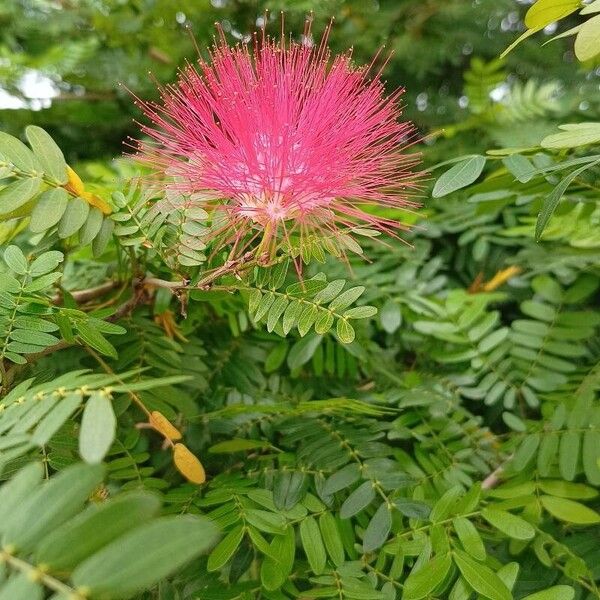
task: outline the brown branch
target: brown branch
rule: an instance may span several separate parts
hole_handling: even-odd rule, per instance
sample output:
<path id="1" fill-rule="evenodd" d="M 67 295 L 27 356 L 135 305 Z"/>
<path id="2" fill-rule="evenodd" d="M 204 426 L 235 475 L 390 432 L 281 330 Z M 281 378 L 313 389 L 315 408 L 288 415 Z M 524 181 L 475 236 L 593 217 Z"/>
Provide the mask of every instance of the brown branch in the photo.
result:
<path id="1" fill-rule="evenodd" d="M 115 312 L 107 318 L 107 321 L 115 322 L 124 317 L 129 315 L 143 300 L 147 298 L 146 293 L 145 295 L 143 280 L 135 280 L 133 287 L 133 292 L 131 297 L 117 308 Z"/>
<path id="2" fill-rule="evenodd" d="M 210 272 L 195 284 L 191 286 L 187 280 L 175 281 L 169 281 L 158 278 L 148 277 L 143 280 L 144 285 L 164 288 L 174 290 L 208 290 L 218 278 L 228 274 L 232 274 L 236 275 L 243 271 L 258 265 L 267 266 L 268 254 L 263 254 L 257 258 L 255 251 L 249 251 L 239 258 L 227 261 L 221 266 Z"/>
<path id="3" fill-rule="evenodd" d="M 120 282 L 111 280 L 92 288 L 80 290 L 69 291 L 70 294 L 76 302 L 81 303 L 100 297 L 117 288 L 120 284 Z M 52 303 L 57 304 L 61 303 L 63 299 L 63 295 L 60 293 L 52 297 Z"/>
<path id="4" fill-rule="evenodd" d="M 77 343 L 64 340 L 60 340 L 59 342 L 46 348 L 39 352 L 30 354 L 24 356 L 26 363 L 22 364 L 13 364 L 9 367 L 5 369 L 0 387 L 0 388 L 4 394 L 10 389 L 15 377 L 19 371 L 43 357 L 74 345 Z"/>
<path id="5" fill-rule="evenodd" d="M 510 455 L 505 462 L 500 465 L 482 481 L 482 489 L 487 490 L 492 489 L 501 483 L 502 476 L 504 472 L 506 466 L 512 459 L 514 455 Z"/>

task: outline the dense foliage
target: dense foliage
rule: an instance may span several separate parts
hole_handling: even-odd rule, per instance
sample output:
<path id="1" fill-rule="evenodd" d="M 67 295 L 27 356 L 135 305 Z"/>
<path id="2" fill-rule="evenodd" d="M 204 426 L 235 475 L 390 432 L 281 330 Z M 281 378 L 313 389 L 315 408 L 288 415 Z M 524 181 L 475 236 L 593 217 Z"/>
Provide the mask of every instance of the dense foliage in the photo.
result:
<path id="1" fill-rule="evenodd" d="M 127 157 L 109 161 L 141 116 L 118 80 L 143 99 L 157 93 L 145 70 L 167 83 L 195 46 L 183 28 L 189 25 L 200 47 L 207 44 L 215 17 L 224 23 L 231 43 L 253 29 L 263 13 L 250 2 L 137 1 L 62 3 L 22 0 L 0 7 L 0 90 L 21 108 L 0 110 L 0 224 L 3 262 L 0 271 L 0 600 L 203 599 L 469 600 L 563 600 L 600 598 L 600 153 L 600 1 L 538 0 L 535 4 L 460 0 L 292 2 L 270 3 L 266 8 L 286 10 L 287 28 L 298 32 L 305 13 L 315 5 L 315 31 L 328 14 L 339 16 L 330 40 L 335 51 L 354 44 L 356 61 L 367 62 L 384 39 L 396 51 L 386 67 L 390 86 L 407 85 L 407 110 L 426 140 L 418 148 L 432 174 L 422 184 L 422 210 L 381 209 L 381 215 L 415 225 L 398 240 L 365 226 L 288 240 L 263 254 L 250 243 L 246 252 L 235 255 L 219 235 L 220 219 L 188 193 L 173 193 L 149 183 L 147 167 Z M 52 80 L 60 94 L 42 108 L 27 98 L 25 81 L 34 73 Z M 558 39 L 544 48 L 537 37 L 554 34 L 558 20 Z"/>

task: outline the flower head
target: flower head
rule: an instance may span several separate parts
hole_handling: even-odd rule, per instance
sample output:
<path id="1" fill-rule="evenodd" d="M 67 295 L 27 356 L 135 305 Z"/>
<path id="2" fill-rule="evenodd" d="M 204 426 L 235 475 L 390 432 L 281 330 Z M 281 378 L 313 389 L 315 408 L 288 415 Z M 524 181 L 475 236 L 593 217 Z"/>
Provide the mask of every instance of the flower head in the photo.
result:
<path id="1" fill-rule="evenodd" d="M 371 76 L 371 67 L 356 67 L 348 53 L 332 57 L 327 45 L 328 28 L 319 46 L 305 42 L 311 38 L 307 29 L 302 43 L 268 38 L 255 39 L 253 49 L 245 45 L 227 46 L 223 34 L 210 53 L 210 61 L 187 66 L 180 74 L 177 83 L 161 89 L 162 103 L 141 102 L 142 108 L 153 124 L 142 128 L 152 141 L 139 143 L 140 157 L 165 176 L 168 188 L 193 195 L 194 201 L 223 209 L 226 217 L 223 229 L 240 248 L 262 237 L 262 248 L 278 240 L 289 243 L 293 237 L 337 235 L 362 225 L 392 233 L 404 224 L 381 214 L 381 207 L 403 208 L 415 205 L 407 200 L 407 191 L 415 187 L 417 155 L 404 152 L 414 130 L 411 124 L 400 121 L 399 90 L 387 97 L 379 75 Z"/>

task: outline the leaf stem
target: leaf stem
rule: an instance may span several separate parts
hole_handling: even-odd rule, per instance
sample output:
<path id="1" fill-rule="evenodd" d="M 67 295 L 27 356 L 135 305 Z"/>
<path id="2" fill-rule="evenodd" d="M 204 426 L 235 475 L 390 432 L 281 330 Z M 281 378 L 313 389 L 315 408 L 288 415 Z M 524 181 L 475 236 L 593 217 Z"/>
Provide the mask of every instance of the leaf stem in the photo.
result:
<path id="1" fill-rule="evenodd" d="M 52 576 L 46 573 L 42 569 L 14 556 L 5 550 L 0 550 L 0 562 L 6 562 L 12 568 L 26 575 L 34 581 L 39 581 L 48 588 L 58 593 L 63 594 L 70 600 L 86 600 L 84 596 L 71 587 Z"/>

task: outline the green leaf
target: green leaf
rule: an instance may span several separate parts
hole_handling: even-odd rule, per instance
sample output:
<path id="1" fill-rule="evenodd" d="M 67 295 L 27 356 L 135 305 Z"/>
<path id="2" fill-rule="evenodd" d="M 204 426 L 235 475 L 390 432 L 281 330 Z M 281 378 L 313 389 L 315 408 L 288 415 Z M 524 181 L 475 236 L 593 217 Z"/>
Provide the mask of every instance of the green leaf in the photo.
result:
<path id="1" fill-rule="evenodd" d="M 384 501 L 379 507 L 370 521 L 364 534 L 363 541 L 363 548 L 364 552 L 371 552 L 382 546 L 386 541 L 391 529 L 392 523 L 391 510 Z"/>
<path id="2" fill-rule="evenodd" d="M 115 349 L 104 337 L 98 330 L 83 322 L 78 322 L 76 326 L 78 334 L 83 341 L 88 345 L 102 354 L 115 358 L 117 358 L 117 354 Z"/>
<path id="3" fill-rule="evenodd" d="M 453 166 L 439 177 L 435 184 L 432 194 L 433 198 L 440 198 L 469 185 L 478 179 L 484 169 L 486 162 L 486 157 L 477 155 L 469 158 Z"/>
<path id="4" fill-rule="evenodd" d="M 335 312 L 339 312 L 350 306 L 353 303 L 362 295 L 365 290 L 365 286 L 357 286 L 347 290 L 335 298 L 329 305 L 329 310 Z"/>
<path id="5" fill-rule="evenodd" d="M 281 471 L 276 474 L 273 490 L 273 500 L 278 510 L 290 510 L 305 496 L 308 483 L 307 477 L 305 473 L 297 472 Z"/>
<path id="6" fill-rule="evenodd" d="M 575 593 L 574 589 L 570 586 L 566 585 L 557 585 L 539 592 L 534 593 L 526 596 L 521 600 L 573 600 Z"/>
<path id="7" fill-rule="evenodd" d="M 87 245 L 96 237 L 101 229 L 103 221 L 103 214 L 97 207 L 91 207 L 87 218 L 79 234 L 79 243 L 82 245 Z"/>
<path id="8" fill-rule="evenodd" d="M 25 134 L 30 145 L 45 173 L 59 185 L 65 185 L 68 181 L 67 167 L 63 153 L 48 133 L 38 126 L 31 125 L 25 128 Z"/>
<path id="9" fill-rule="evenodd" d="M 540 497 L 541 505 L 554 517 L 565 522 L 581 525 L 590 525 L 600 523 L 600 516 L 597 512 L 582 504 L 568 499 L 544 495 Z"/>
<path id="10" fill-rule="evenodd" d="M 357 463 L 350 463 L 334 473 L 326 480 L 323 486 L 323 493 L 328 496 L 348 487 L 359 480 L 361 472 Z"/>
<path id="11" fill-rule="evenodd" d="M 596 57 L 600 52 L 600 14 L 588 20 L 582 24 L 575 40 L 574 49 L 577 58 L 582 62 L 590 60 Z"/>
<path id="12" fill-rule="evenodd" d="M 484 519 L 499 530 L 511 538 L 521 540 L 527 540 L 532 539 L 535 535 L 535 528 L 529 523 L 520 517 L 514 515 L 506 511 L 493 508 L 484 508 L 481 513 Z"/>
<path id="13" fill-rule="evenodd" d="M 4 542 L 13 545 L 22 550 L 29 549 L 34 545 L 45 535 L 49 533 L 79 511 L 92 493 L 102 482 L 104 470 L 100 465 L 93 465 L 77 464 L 63 470 L 41 486 L 14 511 L 5 530 Z"/>
<path id="14" fill-rule="evenodd" d="M 545 275 L 541 275 L 534 278 L 531 283 L 532 287 L 536 293 L 541 295 L 546 300 L 554 304 L 560 304 L 563 299 L 563 290 L 560 284 L 550 276 Z"/>
<path id="15" fill-rule="evenodd" d="M 22 284 L 12 275 L 8 273 L 4 272 L 2 277 L 0 280 L 0 291 L 5 292 L 9 292 L 13 294 L 18 294 L 22 287 Z"/>
<path id="16" fill-rule="evenodd" d="M 227 453 L 233 453 L 262 448 L 266 448 L 270 447 L 269 441 L 246 439 L 241 438 L 239 439 L 233 439 L 220 442 L 212 446 L 208 449 L 209 453 L 216 454 Z"/>
<path id="17" fill-rule="evenodd" d="M 44 597 L 44 592 L 41 586 L 30 577 L 28 573 L 20 573 L 12 576 L 5 585 L 0 587 L 0 600 L 42 600 Z"/>
<path id="18" fill-rule="evenodd" d="M 63 239 L 69 237 L 77 232 L 84 224 L 89 214 L 90 206 L 86 201 L 81 198 L 73 198 L 68 202 L 64 213 L 59 223 L 58 232 L 59 237 Z"/>
<path id="19" fill-rule="evenodd" d="M 275 301 L 275 296 L 271 293 L 266 293 L 261 298 L 255 314 L 253 319 L 257 322 L 261 320 L 267 313 Z"/>
<path id="20" fill-rule="evenodd" d="M 318 292 L 314 298 L 314 302 L 321 304 L 327 304 L 340 294 L 344 287 L 346 282 L 342 279 L 337 279 L 339 280 L 334 280 L 327 284 L 327 286 L 319 292 Z"/>
<path id="21" fill-rule="evenodd" d="M 347 319 L 360 319 L 369 318 L 377 314 L 377 309 L 373 306 L 362 306 L 358 307 L 352 308 L 343 313 L 343 317 Z"/>
<path id="22" fill-rule="evenodd" d="M 371 481 L 370 480 L 363 483 L 346 498 L 341 507 L 340 512 L 340 517 L 343 519 L 348 519 L 361 511 L 369 505 L 375 499 L 375 490 Z"/>
<path id="23" fill-rule="evenodd" d="M 327 283 L 324 279 L 318 278 L 316 277 L 308 280 L 302 281 L 292 284 L 286 288 L 286 294 L 301 297 L 307 297 L 316 294 L 327 287 Z"/>
<path id="24" fill-rule="evenodd" d="M 28 263 L 26 257 L 18 246 L 9 245 L 4 252 L 4 260 L 9 268 L 14 272 L 20 275 L 26 274 L 28 270 Z"/>
<path id="25" fill-rule="evenodd" d="M 267 319 L 267 331 L 272 332 L 278 322 L 280 318 L 283 314 L 289 302 L 288 299 L 283 296 L 278 296 L 269 311 Z"/>
<path id="26" fill-rule="evenodd" d="M 54 435 L 81 404 L 82 400 L 82 396 L 80 392 L 74 392 L 61 399 L 58 403 L 38 424 L 32 434 L 32 442 L 39 446 L 47 444 Z"/>
<path id="27" fill-rule="evenodd" d="M 320 345 L 322 338 L 318 335 L 314 334 L 305 337 L 295 343 L 288 354 L 287 363 L 290 369 L 294 370 L 300 367 L 309 361 L 312 357 L 316 349 Z"/>
<path id="28" fill-rule="evenodd" d="M 298 331 L 301 337 L 305 336 L 313 325 L 318 315 L 318 308 L 315 304 L 311 304 L 305 308 L 301 314 L 297 324 Z"/>
<path id="29" fill-rule="evenodd" d="M 102 390 L 91 394 L 85 405 L 83 413 L 79 438 L 79 453 L 85 461 L 92 464 L 100 463 L 107 454 L 114 439 L 116 431 L 116 418 L 113 409 L 111 400 Z"/>
<path id="30" fill-rule="evenodd" d="M 502 159 L 503 163 L 506 167 L 520 183 L 526 183 L 531 180 L 531 179 L 535 173 L 536 169 L 529 159 L 520 154 L 512 154 Z"/>
<path id="31" fill-rule="evenodd" d="M 244 525 L 239 525 L 229 532 L 212 551 L 208 558 L 207 569 L 209 572 L 218 570 L 227 563 L 240 545 L 244 536 Z"/>
<path id="32" fill-rule="evenodd" d="M 533 434 L 529 434 L 525 437 L 515 453 L 512 460 L 512 467 L 518 472 L 524 469 L 534 457 L 538 448 L 540 445 L 540 435 L 537 433 Z"/>
<path id="33" fill-rule="evenodd" d="M 289 266 L 290 260 L 285 260 L 277 265 L 271 272 L 271 281 L 269 286 L 272 290 L 276 290 L 280 288 L 284 283 L 286 278 Z M 209 215 L 206 213 L 204 219 L 208 219 Z"/>
<path id="34" fill-rule="evenodd" d="M 384 330 L 388 333 L 392 334 L 399 328 L 402 322 L 402 313 L 399 305 L 394 300 L 387 300 L 379 313 L 379 320 Z"/>
<path id="35" fill-rule="evenodd" d="M 12 517 L 22 503 L 27 500 L 42 481 L 44 471 L 41 462 L 34 462 L 22 469 L 0 488 L 0 534 L 5 532 L 10 525 Z"/>
<path id="36" fill-rule="evenodd" d="M 456 485 L 445 492 L 434 505 L 429 516 L 430 520 L 435 523 L 443 520 L 455 512 L 459 498 L 462 494 L 462 490 L 460 486 Z"/>
<path id="37" fill-rule="evenodd" d="M 598 497 L 598 491 L 591 487 L 583 484 L 560 480 L 540 480 L 538 483 L 539 488 L 548 495 L 574 499 L 592 499 Z"/>
<path id="38" fill-rule="evenodd" d="M 343 564 L 345 559 L 343 543 L 340 534 L 336 519 L 330 512 L 323 512 L 319 518 L 319 525 L 322 537 L 328 554 L 335 565 L 339 566 Z"/>
<path id="39" fill-rule="evenodd" d="M 60 263 L 64 260 L 64 256 L 62 252 L 56 251 L 50 251 L 44 253 L 34 260 L 29 269 L 29 272 L 32 277 L 38 277 L 55 270 Z"/>
<path id="40" fill-rule="evenodd" d="M 483 354 L 490 352 L 491 350 L 495 348 L 507 338 L 510 330 L 506 327 L 504 327 L 496 330 L 481 340 L 478 345 L 478 351 Z"/>
<path id="41" fill-rule="evenodd" d="M 270 545 L 258 530 L 252 526 L 248 526 L 247 531 L 250 538 L 255 547 L 266 556 L 270 556 L 271 550 Z"/>
<path id="42" fill-rule="evenodd" d="M 10 334 L 10 339 L 27 344 L 38 345 L 42 347 L 50 346 L 58 342 L 58 338 L 50 334 L 38 331 L 31 331 L 24 329 L 14 329 Z"/>
<path id="43" fill-rule="evenodd" d="M 559 470 L 562 477 L 567 481 L 571 481 L 575 478 L 578 469 L 581 441 L 581 434 L 576 431 L 567 431 L 562 435 L 559 450 Z"/>
<path id="44" fill-rule="evenodd" d="M 521 432 L 526 432 L 527 428 L 526 424 L 518 417 L 510 412 L 506 411 L 502 413 L 502 418 L 504 422 L 508 427 L 514 431 Z"/>
<path id="45" fill-rule="evenodd" d="M 498 577 L 502 580 L 508 589 L 512 591 L 513 588 L 517 580 L 518 574 L 520 569 L 520 565 L 515 562 L 511 562 L 503 565 L 497 572 Z"/>
<path id="46" fill-rule="evenodd" d="M 257 509 L 247 509 L 245 512 L 246 520 L 260 531 L 265 533 L 280 534 L 284 532 L 286 524 L 284 516 L 278 513 Z"/>
<path id="47" fill-rule="evenodd" d="M 404 585 L 404 592 L 402 596 L 402 600 L 420 600 L 431 594 L 444 581 L 450 570 L 452 563 L 450 556 L 446 554 L 438 556 L 421 566 L 419 570 L 413 569 L 407 578 Z"/>
<path id="48" fill-rule="evenodd" d="M 42 181 L 38 178 L 25 178 L 9 184 L 0 191 L 0 216 L 4 215 L 8 215 L 21 207 L 31 200 L 38 192 Z"/>
<path id="49" fill-rule="evenodd" d="M 39 161 L 30 149 L 18 139 L 6 133 L 0 131 L 0 146 L 3 155 L 19 169 L 30 174 L 34 173 L 41 175 L 43 171 Z"/>
<path id="50" fill-rule="evenodd" d="M 259 289 L 253 288 L 255 289 L 250 290 L 248 298 L 248 311 L 251 315 L 256 311 L 262 298 L 262 293 Z"/>
<path id="51" fill-rule="evenodd" d="M 585 474 L 589 482 L 593 485 L 600 486 L 600 431 L 588 431 L 584 433 L 582 449 L 582 457 Z"/>
<path id="52" fill-rule="evenodd" d="M 270 553 L 263 561 L 261 566 L 260 577 L 262 584 L 267 591 L 272 591 L 278 589 L 286 582 L 293 567 L 295 554 L 295 536 L 293 527 L 288 527 L 283 535 L 276 535 L 270 545 Z"/>
<path id="53" fill-rule="evenodd" d="M 331 328 L 334 322 L 334 315 L 327 310 L 322 310 L 315 323 L 315 332 L 320 335 L 327 333 Z"/>
<path id="54" fill-rule="evenodd" d="M 420 519 L 421 520 L 428 519 L 431 512 L 431 509 L 429 505 L 421 501 L 402 498 L 398 498 L 394 501 L 397 509 L 404 515 L 410 518 Z"/>
<path id="55" fill-rule="evenodd" d="M 288 344 L 286 341 L 282 341 L 282 342 L 274 346 L 267 357 L 265 361 L 265 370 L 267 373 L 271 373 L 277 370 L 283 363 L 287 355 L 288 348 Z"/>
<path id="56" fill-rule="evenodd" d="M 483 564 L 475 561 L 462 551 L 456 550 L 454 554 L 454 560 L 462 575 L 470 586 L 477 592 L 481 594 L 490 600 L 512 600 L 512 594 L 500 578 L 489 568 Z"/>
<path id="57" fill-rule="evenodd" d="M 34 279 L 23 288 L 26 293 L 39 292 L 37 291 L 44 290 L 53 285 L 56 281 L 62 277 L 62 273 L 56 272 L 54 273 L 49 273 L 38 278 Z"/>
<path id="58" fill-rule="evenodd" d="M 304 305 L 297 301 L 290 302 L 285 311 L 282 322 L 282 327 L 284 335 L 287 335 L 290 331 L 298 322 L 298 320 L 304 309 Z"/>
<path id="59" fill-rule="evenodd" d="M 472 590 L 470 587 L 462 577 L 459 577 L 456 581 L 452 588 L 448 597 L 448 600 L 469 600 L 472 595 Z"/>
<path id="60" fill-rule="evenodd" d="M 139 526 L 158 514 L 160 507 L 160 502 L 157 496 L 144 491 L 137 491 L 122 494 L 101 504 L 94 504 L 87 508 L 84 512 L 52 532 L 40 543 L 36 551 L 36 562 L 45 564 L 54 570 L 71 570 L 94 553 L 126 532 Z"/>
<path id="61" fill-rule="evenodd" d="M 326 561 L 326 552 L 319 527 L 315 518 L 310 516 L 301 521 L 299 529 L 301 541 L 309 564 L 313 572 L 318 575 L 322 573 L 325 567 Z"/>
<path id="62" fill-rule="evenodd" d="M 536 241 L 540 241 L 543 232 L 556 209 L 562 197 L 571 183 L 583 172 L 592 166 L 596 165 L 600 161 L 596 161 L 577 169 L 565 177 L 552 191 L 545 199 L 537 220 L 535 230 L 535 237 Z M 598 140 L 600 140 L 599 134 Z"/>
<path id="63" fill-rule="evenodd" d="M 465 551 L 475 559 L 483 561 L 486 559 L 486 550 L 480 535 L 471 521 L 464 517 L 455 517 L 452 522 L 459 539 Z"/>
<path id="64" fill-rule="evenodd" d="M 104 219 L 102 225 L 98 234 L 94 239 L 92 243 L 92 249 L 94 257 L 98 257 L 103 253 L 107 246 L 112 236 L 114 227 L 114 222 L 110 219 Z"/>
<path id="65" fill-rule="evenodd" d="M 205 518 L 190 515 L 166 516 L 136 528 L 104 547 L 78 566 L 72 574 L 72 580 L 76 587 L 89 588 L 91 596 L 129 597 L 148 589 L 211 547 L 217 539 L 217 528 L 212 522 Z"/>
<path id="66" fill-rule="evenodd" d="M 29 225 L 30 230 L 35 233 L 40 233 L 46 231 L 58 223 L 64 215 L 69 199 L 69 193 L 63 188 L 51 188 L 41 194 L 32 212 Z"/>
<path id="67" fill-rule="evenodd" d="M 600 140 L 600 123 L 596 122 L 586 122 L 582 123 L 576 123 L 559 125 L 560 133 L 552 134 L 544 138 L 541 142 L 542 147 L 550 149 L 556 149 L 575 148 L 581 146 L 598 143 Z M 598 161 L 593 161 L 592 163 L 588 162 L 581 167 L 579 171 L 584 171 Z"/>
<path id="68" fill-rule="evenodd" d="M 351 324 L 343 318 L 339 318 L 337 322 L 336 328 L 336 332 L 339 339 L 342 343 L 347 344 L 352 342 L 355 338 L 355 331 Z"/>
<path id="69" fill-rule="evenodd" d="M 556 317 L 556 310 L 550 305 L 533 300 L 527 300 L 521 303 L 521 309 L 526 315 L 531 316 L 542 321 L 553 322 Z"/>

